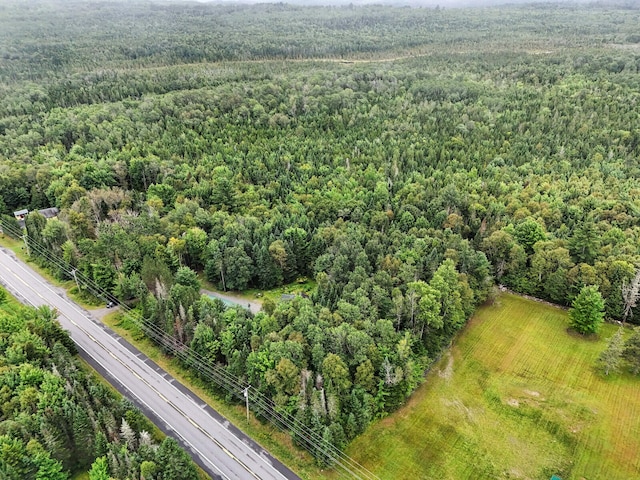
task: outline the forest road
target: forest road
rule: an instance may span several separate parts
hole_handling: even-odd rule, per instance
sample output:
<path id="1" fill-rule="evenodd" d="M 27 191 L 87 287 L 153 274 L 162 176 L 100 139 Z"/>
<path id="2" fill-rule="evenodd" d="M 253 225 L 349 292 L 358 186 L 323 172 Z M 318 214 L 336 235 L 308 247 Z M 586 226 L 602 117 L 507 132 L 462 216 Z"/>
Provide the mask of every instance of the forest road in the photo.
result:
<path id="1" fill-rule="evenodd" d="M 201 288 L 200 293 L 215 298 L 222 300 L 225 305 L 232 306 L 237 305 L 251 311 L 254 315 L 261 311 L 262 307 L 261 302 L 249 300 L 244 299 L 238 296 L 220 292 L 215 292 L 210 290 L 202 289 Z"/>
<path id="2" fill-rule="evenodd" d="M 0 282 L 23 303 L 34 306 L 47 305 L 58 310 L 58 319 L 63 328 L 69 331 L 82 357 L 122 393 L 136 404 L 161 429 L 178 440 L 200 466 L 214 479 L 255 479 L 294 480 L 298 477 L 199 398 L 131 345 L 93 317 L 79 306 L 67 298 L 64 290 L 50 285 L 46 280 L 4 248 L 0 248 Z"/>

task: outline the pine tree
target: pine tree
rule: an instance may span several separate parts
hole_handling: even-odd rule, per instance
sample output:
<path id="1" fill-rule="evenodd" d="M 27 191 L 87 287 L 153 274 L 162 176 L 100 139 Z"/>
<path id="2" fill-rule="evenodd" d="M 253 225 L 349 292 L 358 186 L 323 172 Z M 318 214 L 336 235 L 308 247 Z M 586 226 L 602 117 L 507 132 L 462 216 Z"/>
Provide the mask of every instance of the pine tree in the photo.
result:
<path id="1" fill-rule="evenodd" d="M 48 453 L 43 452 L 35 456 L 35 461 L 38 466 L 38 470 L 35 476 L 35 480 L 66 480 L 70 477 L 64 471 L 61 463 L 51 458 Z"/>
<path id="2" fill-rule="evenodd" d="M 623 330 L 619 328 L 609 341 L 607 347 L 600 355 L 597 361 L 598 365 L 603 371 L 605 375 L 609 375 L 610 372 L 614 372 L 618 370 L 622 359 L 622 355 L 624 347 Z"/>
<path id="3" fill-rule="evenodd" d="M 77 407 L 74 412 L 73 425 L 72 424 L 75 450 L 74 455 L 76 463 L 79 469 L 85 469 L 90 465 L 94 457 L 94 437 L 93 426 L 86 410 L 81 407 Z"/>
<path id="4" fill-rule="evenodd" d="M 170 437 L 166 437 L 161 444 L 157 451 L 156 459 L 156 463 L 158 470 L 163 472 L 161 477 L 165 480 L 197 480 L 198 475 L 194 465 L 187 453 L 179 447 L 178 443 Z"/>
<path id="5" fill-rule="evenodd" d="M 637 375 L 640 371 L 640 327 L 636 327 L 632 335 L 628 339 L 625 344 L 622 356 L 626 361 L 630 367 L 633 374 Z"/>
<path id="6" fill-rule="evenodd" d="M 109 480 L 109 476 L 108 463 L 106 457 L 103 456 L 96 459 L 91 468 L 89 472 L 89 480 Z"/>
<path id="7" fill-rule="evenodd" d="M 120 428 L 120 435 L 122 439 L 126 442 L 127 447 L 131 450 L 135 450 L 137 444 L 135 431 L 131 427 L 123 417 Z"/>
<path id="8" fill-rule="evenodd" d="M 43 442 L 49 452 L 54 459 L 61 461 L 63 465 L 67 468 L 71 467 L 72 455 L 64 431 L 57 426 L 48 421 L 43 420 L 40 426 L 40 433 L 42 436 Z"/>
<path id="9" fill-rule="evenodd" d="M 107 454 L 108 448 L 108 441 L 105 435 L 102 431 L 97 431 L 95 435 L 94 451 L 97 456 L 103 456 Z"/>
<path id="10" fill-rule="evenodd" d="M 335 459 L 333 452 L 333 444 L 334 440 L 332 431 L 327 425 L 323 431 L 322 438 L 322 442 L 318 449 L 317 461 L 321 465 L 330 466 L 334 463 Z"/>
<path id="11" fill-rule="evenodd" d="M 157 465 L 152 461 L 148 461 L 146 460 L 141 463 L 140 468 L 140 474 L 141 480 L 152 480 L 157 470 Z"/>

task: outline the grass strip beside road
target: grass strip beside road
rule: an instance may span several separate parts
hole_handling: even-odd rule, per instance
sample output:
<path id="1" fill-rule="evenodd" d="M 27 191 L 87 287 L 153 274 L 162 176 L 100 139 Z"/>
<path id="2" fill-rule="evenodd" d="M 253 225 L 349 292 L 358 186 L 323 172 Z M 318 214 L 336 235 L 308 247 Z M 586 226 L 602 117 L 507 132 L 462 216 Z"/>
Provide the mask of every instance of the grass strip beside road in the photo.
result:
<path id="1" fill-rule="evenodd" d="M 626 373 L 604 376 L 594 369 L 595 361 L 618 326 L 606 324 L 598 338 L 588 339 L 567 331 L 568 322 L 567 311 L 510 294 L 499 295 L 496 305 L 481 307 L 456 339 L 452 348 L 429 373 L 425 382 L 414 394 L 403 408 L 372 426 L 349 446 L 347 453 L 383 479 L 403 478 L 473 480 L 502 478 L 525 479 L 549 479 L 554 473 L 565 480 L 597 479 L 624 480 L 640 478 L 640 378 Z"/>
<path id="2" fill-rule="evenodd" d="M 159 348 L 143 335 L 133 322 L 128 321 L 119 312 L 115 311 L 102 318 L 105 323 L 200 397 L 287 466 L 297 473 L 301 478 L 310 480 L 332 478 L 336 473 L 318 468 L 311 456 L 293 446 L 289 435 L 268 424 L 263 424 L 252 416 L 247 424 L 244 406 L 229 404 L 210 391 L 202 380 L 183 367 L 178 360 L 165 356 Z M 87 310 L 95 309 L 96 305 L 84 301 L 71 291 L 77 290 L 74 281 L 61 281 L 56 278 L 46 269 L 41 267 L 28 256 L 24 250 L 24 244 L 4 234 L 0 234 L 0 246 L 7 248 L 15 253 L 17 257 L 26 263 L 40 274 L 51 284 L 64 288 L 71 299 Z"/>
<path id="3" fill-rule="evenodd" d="M 237 427 L 304 479 L 313 480 L 317 479 L 334 478 L 334 472 L 325 472 L 317 467 L 312 457 L 294 446 L 289 435 L 270 425 L 261 423 L 252 414 L 248 423 L 246 417 L 246 411 L 244 405 L 230 404 L 211 391 L 205 382 L 186 368 L 176 359 L 165 355 L 158 346 L 148 339 L 144 335 L 133 321 L 128 319 L 119 312 L 115 311 L 103 317 L 103 322 L 128 341 L 175 378 L 210 405 L 214 409 L 228 419 Z"/>
<path id="4" fill-rule="evenodd" d="M 91 310 L 105 305 L 103 301 L 87 294 L 83 295 L 79 294 L 78 289 L 74 281 L 70 280 L 61 281 L 53 275 L 49 269 L 41 266 L 31 257 L 26 252 L 23 242 L 14 239 L 5 234 L 0 233 L 0 246 L 10 250 L 21 260 L 29 265 L 29 266 L 53 285 L 61 287 L 65 289 L 68 297 L 86 310 Z"/>

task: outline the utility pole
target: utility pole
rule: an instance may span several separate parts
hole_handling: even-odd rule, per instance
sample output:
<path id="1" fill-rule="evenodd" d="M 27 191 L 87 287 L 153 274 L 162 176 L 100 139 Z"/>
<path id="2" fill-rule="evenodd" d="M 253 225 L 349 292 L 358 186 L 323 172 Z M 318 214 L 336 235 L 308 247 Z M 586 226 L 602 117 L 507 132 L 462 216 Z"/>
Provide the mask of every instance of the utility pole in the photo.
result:
<path id="1" fill-rule="evenodd" d="M 250 385 L 243 390 L 243 392 L 246 403 L 246 410 L 247 422 L 249 422 L 249 391 Z"/>
<path id="2" fill-rule="evenodd" d="M 76 284 L 78 291 L 78 293 L 80 293 L 80 289 L 78 281 L 76 275 L 76 268 L 72 269 L 71 274 L 72 274 Z"/>
<path id="3" fill-rule="evenodd" d="M 30 257 L 30 251 L 27 239 L 27 234 L 25 233 L 22 237 L 23 241 L 24 241 L 28 257 L 29 255 Z"/>

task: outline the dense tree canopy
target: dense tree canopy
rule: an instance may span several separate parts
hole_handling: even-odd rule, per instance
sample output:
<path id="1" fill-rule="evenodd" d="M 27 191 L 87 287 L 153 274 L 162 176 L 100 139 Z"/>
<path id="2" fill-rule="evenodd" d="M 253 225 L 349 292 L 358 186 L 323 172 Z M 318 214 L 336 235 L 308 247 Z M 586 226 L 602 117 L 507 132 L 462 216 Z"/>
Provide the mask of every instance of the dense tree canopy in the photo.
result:
<path id="1" fill-rule="evenodd" d="M 60 207 L 59 219 L 47 221 L 35 212 L 25 220 L 29 239 L 69 262 L 76 270 L 123 301 L 136 302 L 143 315 L 168 334 L 262 391 L 321 437 L 343 446 L 373 420 L 401 404 L 419 383 L 424 371 L 498 281 L 517 291 L 570 305 L 587 285 L 596 285 L 603 298 L 606 317 L 638 321 L 627 294 L 640 262 L 640 109 L 640 58 L 636 47 L 639 10 L 597 6 L 554 5 L 455 10 L 372 7 L 296 7 L 284 5 L 135 4 L 67 2 L 63 5 L 10 3 L 0 11 L 0 208 L 5 215 L 19 208 Z M 282 303 L 256 315 L 199 296 L 198 270 L 222 289 L 268 288 L 310 278 L 318 284 L 310 297 Z M 15 231 L 15 221 L 2 217 L 8 233 Z"/>
<path id="2" fill-rule="evenodd" d="M 101 383 L 89 375 L 74 356 L 76 346 L 55 321 L 56 314 L 47 307 L 41 307 L 36 310 L 24 308 L 0 309 L 0 478 L 8 480 L 67 480 L 71 473 L 90 470 L 89 478 L 102 479 L 139 478 L 141 463 L 150 462 L 156 466 L 154 473 L 144 477 L 149 480 L 173 479 L 194 480 L 198 478 L 195 466 L 186 453 L 171 439 L 165 439 L 159 444 L 149 433 L 152 426 L 146 418 L 126 400 L 118 397 Z M 168 476 L 164 472 L 173 471 L 176 458 L 181 468 Z"/>

